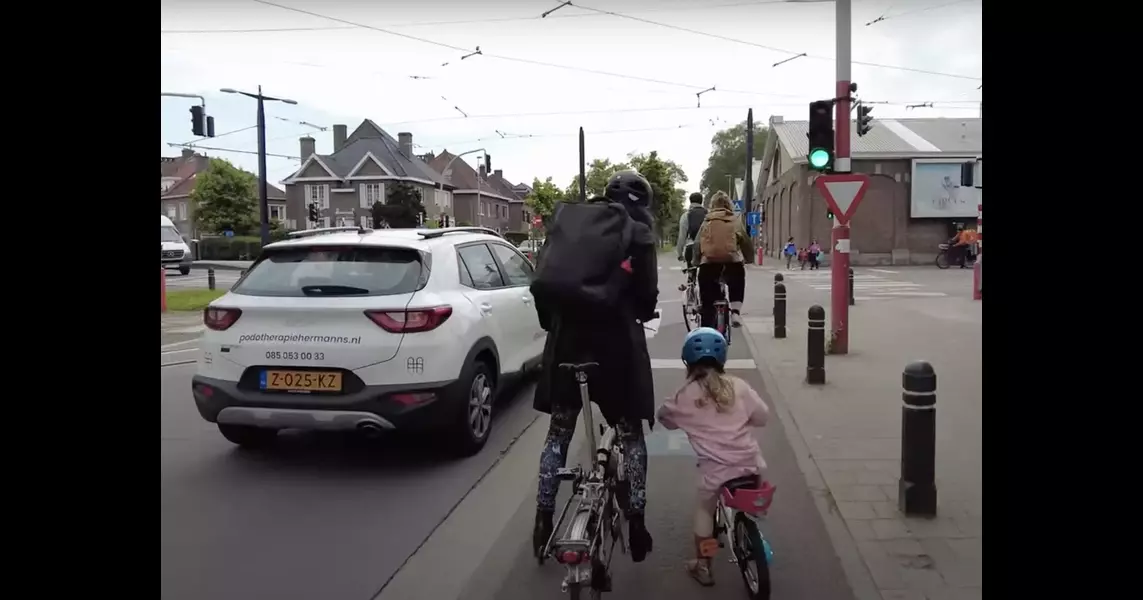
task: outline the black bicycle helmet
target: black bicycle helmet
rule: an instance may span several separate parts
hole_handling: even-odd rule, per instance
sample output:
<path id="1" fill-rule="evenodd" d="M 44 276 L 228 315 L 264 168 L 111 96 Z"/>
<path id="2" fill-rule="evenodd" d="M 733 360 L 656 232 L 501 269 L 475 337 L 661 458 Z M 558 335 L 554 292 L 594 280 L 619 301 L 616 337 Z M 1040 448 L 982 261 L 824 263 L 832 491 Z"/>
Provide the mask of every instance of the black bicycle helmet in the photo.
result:
<path id="1" fill-rule="evenodd" d="M 615 173 L 609 180 L 604 193 L 605 197 L 614 202 L 646 208 L 652 206 L 653 192 L 650 184 L 641 174 L 634 170 L 625 170 Z"/>

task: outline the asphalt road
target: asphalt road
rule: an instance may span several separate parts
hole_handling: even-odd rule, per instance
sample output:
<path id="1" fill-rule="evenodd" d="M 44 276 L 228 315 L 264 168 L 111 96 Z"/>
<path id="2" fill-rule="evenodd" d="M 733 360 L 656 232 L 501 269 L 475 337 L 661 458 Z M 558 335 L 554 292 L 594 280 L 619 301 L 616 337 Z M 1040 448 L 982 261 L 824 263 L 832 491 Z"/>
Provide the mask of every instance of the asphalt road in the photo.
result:
<path id="1" fill-rule="evenodd" d="M 197 414 L 189 390 L 194 364 L 161 367 L 162 597 L 167 600 L 252 598 L 354 600 L 471 600 L 558 597 L 561 572 L 555 563 L 537 567 L 528 547 L 534 508 L 535 470 L 548 418 L 532 411 L 529 387 L 500 404 L 492 440 L 480 455 L 461 461 L 437 456 L 428 440 L 391 440 L 376 442 L 308 435 L 291 436 L 272 452 L 240 452 Z M 710 594 L 689 580 L 680 565 L 691 552 L 694 457 L 685 437 L 657 428 L 648 438 L 650 456 L 648 524 L 655 538 L 655 551 L 639 566 L 623 555 L 615 557 L 615 598 L 646 597 L 667 600 L 706 597 Z M 758 434 L 778 493 L 765 531 L 774 546 L 777 561 L 773 568 L 775 597 L 826 600 L 853 598 L 776 414 Z M 677 358 L 684 331 L 675 289 L 682 276 L 661 256 L 662 328 L 651 343 L 657 397 L 664 398 L 676 390 L 684 375 Z M 765 393 L 744 339 L 730 348 L 736 374 Z M 720 594 L 741 594 L 741 581 L 723 551 L 716 567 Z M 195 347 L 193 332 L 166 338 L 167 352 Z M 747 307 L 745 312 L 768 312 L 768 308 Z"/>
<path id="2" fill-rule="evenodd" d="M 169 289 L 208 289 L 208 273 L 206 269 L 194 269 L 187 275 L 181 275 L 177 270 L 167 269 L 166 274 L 166 284 Z M 215 270 L 216 289 L 228 290 L 240 278 L 240 271 L 234 270 Z"/>

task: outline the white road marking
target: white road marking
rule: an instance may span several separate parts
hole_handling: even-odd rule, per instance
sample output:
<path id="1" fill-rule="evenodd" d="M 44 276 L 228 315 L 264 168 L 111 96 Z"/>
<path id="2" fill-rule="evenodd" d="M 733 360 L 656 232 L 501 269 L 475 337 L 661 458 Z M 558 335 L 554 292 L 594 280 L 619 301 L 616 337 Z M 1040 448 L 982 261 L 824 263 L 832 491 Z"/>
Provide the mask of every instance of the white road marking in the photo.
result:
<path id="1" fill-rule="evenodd" d="M 166 356 L 170 355 L 187 353 L 191 352 L 195 352 L 199 350 L 199 348 L 195 347 L 191 348 L 177 350 L 165 351 L 161 351 L 161 356 Z"/>
<path id="2" fill-rule="evenodd" d="M 899 272 L 897 271 L 890 270 L 884 269 L 878 269 L 870 268 L 869 271 L 874 272 L 892 274 L 896 274 Z"/>
<path id="3" fill-rule="evenodd" d="M 161 346 L 161 351 L 192 343 L 196 343 L 199 339 L 194 339 L 187 340 L 166 344 Z"/>

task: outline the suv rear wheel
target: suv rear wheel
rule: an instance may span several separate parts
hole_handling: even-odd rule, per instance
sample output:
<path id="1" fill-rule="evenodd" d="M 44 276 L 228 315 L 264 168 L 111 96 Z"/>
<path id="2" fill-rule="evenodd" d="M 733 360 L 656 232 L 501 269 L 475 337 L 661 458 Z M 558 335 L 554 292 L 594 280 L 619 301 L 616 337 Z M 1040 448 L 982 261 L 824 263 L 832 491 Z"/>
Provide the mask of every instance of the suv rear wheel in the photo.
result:
<path id="1" fill-rule="evenodd" d="M 496 382 L 491 369 L 486 362 L 477 360 L 466 369 L 466 376 L 463 380 L 469 383 L 461 392 L 463 396 L 458 403 L 458 409 L 453 434 L 456 452 L 461 456 L 472 456 L 482 449 L 491 433 Z"/>
<path id="2" fill-rule="evenodd" d="M 277 430 L 244 425 L 224 424 L 217 425 L 220 432 L 227 440 L 244 448 L 253 448 L 264 447 L 273 443 L 277 436 Z"/>

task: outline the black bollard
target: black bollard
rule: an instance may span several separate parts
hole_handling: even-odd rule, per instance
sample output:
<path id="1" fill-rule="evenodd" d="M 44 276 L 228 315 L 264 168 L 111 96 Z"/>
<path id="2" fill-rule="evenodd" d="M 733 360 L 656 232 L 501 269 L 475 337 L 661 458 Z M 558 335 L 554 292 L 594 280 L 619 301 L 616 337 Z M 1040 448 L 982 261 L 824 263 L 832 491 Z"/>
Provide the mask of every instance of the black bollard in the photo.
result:
<path id="1" fill-rule="evenodd" d="M 818 305 L 814 305 L 809 308 L 808 315 L 808 348 L 806 378 L 806 383 L 818 385 L 825 383 L 825 370 L 824 366 L 825 350 L 825 309 Z"/>
<path id="2" fill-rule="evenodd" d="M 856 304 L 855 300 L 854 291 L 854 272 L 852 268 L 849 268 L 848 273 L 848 282 L 849 298 L 848 302 L 850 306 L 854 306 Z"/>
<path id="3" fill-rule="evenodd" d="M 936 375 L 929 362 L 919 361 L 907 364 L 902 376 L 903 393 L 902 420 L 901 472 L 899 481 L 898 502 L 899 510 L 907 516 L 935 517 L 937 512 L 937 492 L 935 484 L 935 425 Z"/>
<path id="4" fill-rule="evenodd" d="M 216 290 L 216 281 L 215 272 L 213 268 L 208 268 L 208 290 Z"/>
<path id="5" fill-rule="evenodd" d="M 776 339 L 783 339 L 787 337 L 786 324 L 786 315 L 787 293 L 784 284 L 777 280 L 774 287 L 774 296 L 773 313 L 774 323 L 773 334 Z M 782 276 L 777 274 L 776 280 Z"/>

